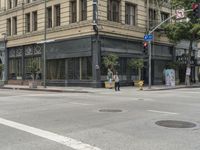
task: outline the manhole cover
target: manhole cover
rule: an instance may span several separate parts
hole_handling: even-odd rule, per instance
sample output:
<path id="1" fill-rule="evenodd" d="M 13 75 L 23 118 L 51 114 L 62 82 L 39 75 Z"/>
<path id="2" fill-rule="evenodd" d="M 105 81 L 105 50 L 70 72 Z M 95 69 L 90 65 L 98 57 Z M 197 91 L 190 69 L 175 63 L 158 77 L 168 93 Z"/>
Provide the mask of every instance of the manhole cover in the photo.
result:
<path id="1" fill-rule="evenodd" d="M 197 125 L 191 122 L 180 121 L 174 120 L 160 120 L 162 121 L 157 121 L 156 124 L 160 126 L 171 128 L 192 128 L 196 126 Z"/>
<path id="2" fill-rule="evenodd" d="M 122 112 L 122 110 L 118 109 L 103 109 L 99 110 L 99 112 Z"/>

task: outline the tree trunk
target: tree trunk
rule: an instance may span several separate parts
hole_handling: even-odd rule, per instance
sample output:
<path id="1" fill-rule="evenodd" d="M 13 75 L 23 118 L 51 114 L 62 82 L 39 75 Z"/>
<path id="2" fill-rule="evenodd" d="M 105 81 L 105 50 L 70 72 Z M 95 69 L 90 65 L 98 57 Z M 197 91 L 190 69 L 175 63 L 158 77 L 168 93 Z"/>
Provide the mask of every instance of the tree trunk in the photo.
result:
<path id="1" fill-rule="evenodd" d="M 192 48 L 193 40 L 191 40 L 189 46 L 188 60 L 187 61 L 186 67 L 185 82 L 186 86 L 190 86 L 191 85 L 190 81 L 191 71 L 191 63 L 190 65 L 191 59 L 191 55 L 193 47 Z"/>
<path id="2" fill-rule="evenodd" d="M 141 80 L 141 68 L 138 68 L 138 72 L 139 80 Z"/>

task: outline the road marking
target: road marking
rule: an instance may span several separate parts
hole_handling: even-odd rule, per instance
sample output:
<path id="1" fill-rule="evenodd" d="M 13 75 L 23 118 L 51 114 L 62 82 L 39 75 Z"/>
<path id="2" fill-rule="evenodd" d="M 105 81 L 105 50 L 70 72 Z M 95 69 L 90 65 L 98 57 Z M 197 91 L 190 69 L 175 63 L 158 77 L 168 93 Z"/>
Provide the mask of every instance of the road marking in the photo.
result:
<path id="1" fill-rule="evenodd" d="M 27 132 L 40 137 L 54 141 L 63 145 L 67 146 L 76 150 L 102 150 L 100 149 L 92 146 L 88 144 L 83 143 L 74 139 L 60 135 L 47 131 L 36 128 L 22 124 L 8 120 L 1 118 L 0 119 L 0 124 L 7 126 L 23 131 Z"/>
<path id="2" fill-rule="evenodd" d="M 179 113 L 169 112 L 163 111 L 151 110 L 146 110 L 150 112 L 151 112 L 164 114 L 177 115 Z"/>
<path id="3" fill-rule="evenodd" d="M 74 102 L 73 102 L 69 102 L 69 104 L 73 104 L 78 105 L 89 106 L 93 104 L 82 103 Z"/>

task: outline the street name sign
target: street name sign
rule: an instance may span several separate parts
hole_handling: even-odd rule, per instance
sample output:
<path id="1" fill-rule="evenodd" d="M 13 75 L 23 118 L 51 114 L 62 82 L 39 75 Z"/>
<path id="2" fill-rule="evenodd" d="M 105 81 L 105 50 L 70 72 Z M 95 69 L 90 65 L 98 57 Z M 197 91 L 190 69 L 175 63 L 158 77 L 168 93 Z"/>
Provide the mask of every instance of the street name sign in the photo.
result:
<path id="1" fill-rule="evenodd" d="M 145 35 L 144 38 L 145 41 L 152 41 L 153 39 L 153 35 L 151 34 L 147 34 L 149 35 Z"/>

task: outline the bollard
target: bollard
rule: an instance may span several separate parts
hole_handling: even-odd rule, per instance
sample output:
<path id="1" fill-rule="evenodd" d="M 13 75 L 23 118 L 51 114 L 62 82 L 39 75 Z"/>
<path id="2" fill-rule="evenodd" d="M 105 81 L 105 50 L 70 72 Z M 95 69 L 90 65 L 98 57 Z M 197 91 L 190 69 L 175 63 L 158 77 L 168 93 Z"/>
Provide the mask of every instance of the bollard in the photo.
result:
<path id="1" fill-rule="evenodd" d="M 143 90 L 144 81 L 142 80 L 141 79 L 138 83 L 139 87 L 139 90 Z"/>

